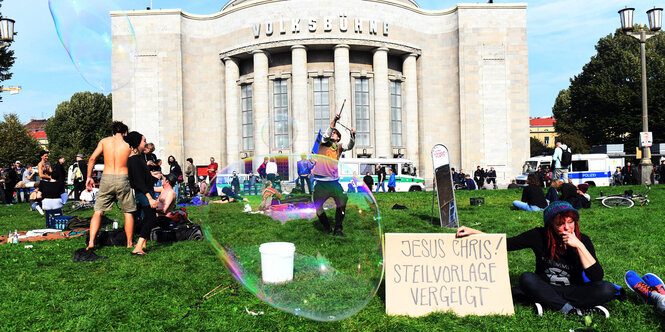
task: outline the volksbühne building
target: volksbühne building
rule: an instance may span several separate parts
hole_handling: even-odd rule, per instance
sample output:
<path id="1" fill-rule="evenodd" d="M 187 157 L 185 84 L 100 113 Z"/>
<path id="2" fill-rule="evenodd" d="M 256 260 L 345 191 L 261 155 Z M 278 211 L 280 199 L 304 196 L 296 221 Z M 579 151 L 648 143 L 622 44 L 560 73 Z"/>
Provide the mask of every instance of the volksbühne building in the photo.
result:
<path id="1" fill-rule="evenodd" d="M 453 167 L 470 171 L 477 165 L 496 168 L 499 179 L 515 176 L 529 153 L 529 131 L 528 56 L 526 26 L 526 4 L 460 4 L 450 9 L 437 11 L 423 10 L 412 0 L 231 0 L 215 15 L 194 15 L 176 9 L 126 12 L 134 28 L 138 53 L 134 59 L 134 73 L 128 84 L 113 92 L 113 118 L 123 121 L 155 143 L 159 157 L 174 155 L 179 161 L 191 156 L 197 164 L 206 164 L 212 155 L 223 165 L 247 157 L 269 154 L 298 154 L 310 151 L 317 131 L 327 127 L 346 99 L 340 123 L 357 129 L 356 147 L 345 156 L 404 157 L 415 161 L 419 175 L 431 180 L 433 171 L 430 151 L 434 144 L 441 143 L 449 148 Z M 118 78 L 116 68 L 126 64 L 122 58 L 113 58 L 114 80 Z M 120 13 L 112 13 L 114 26 L 126 19 Z M 346 142 L 350 134 L 340 127 Z"/>

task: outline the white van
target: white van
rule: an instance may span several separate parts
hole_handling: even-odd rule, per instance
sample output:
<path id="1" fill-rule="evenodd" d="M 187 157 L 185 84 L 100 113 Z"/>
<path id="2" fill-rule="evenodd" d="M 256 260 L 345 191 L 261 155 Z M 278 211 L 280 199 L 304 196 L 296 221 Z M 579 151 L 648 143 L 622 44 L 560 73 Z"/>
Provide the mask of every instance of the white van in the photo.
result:
<path id="1" fill-rule="evenodd" d="M 376 188 L 376 183 L 378 178 L 375 174 L 377 163 L 386 169 L 386 173 L 388 173 L 388 168 L 392 168 L 395 173 L 396 179 L 396 185 L 395 189 L 397 192 L 418 191 L 425 191 L 425 179 L 416 176 L 417 172 L 413 162 L 411 160 L 400 158 L 341 158 L 338 165 L 341 186 L 346 190 L 353 176 L 353 173 L 356 172 L 358 181 L 362 183 L 364 176 L 369 172 L 375 182 L 374 191 Z M 387 174 L 385 184 L 387 188 L 388 176 Z"/>
<path id="2" fill-rule="evenodd" d="M 568 177 L 573 180 L 574 185 L 583 183 L 587 183 L 592 186 L 610 186 L 612 174 L 617 167 L 624 167 L 624 157 L 610 157 L 606 154 L 573 154 L 569 168 Z M 516 177 L 516 183 L 520 185 L 526 185 L 526 179 L 529 174 L 537 171 L 538 165 L 544 170 L 546 166 L 550 166 L 552 161 L 552 156 L 540 156 L 527 159 L 523 166 L 523 174 Z"/>

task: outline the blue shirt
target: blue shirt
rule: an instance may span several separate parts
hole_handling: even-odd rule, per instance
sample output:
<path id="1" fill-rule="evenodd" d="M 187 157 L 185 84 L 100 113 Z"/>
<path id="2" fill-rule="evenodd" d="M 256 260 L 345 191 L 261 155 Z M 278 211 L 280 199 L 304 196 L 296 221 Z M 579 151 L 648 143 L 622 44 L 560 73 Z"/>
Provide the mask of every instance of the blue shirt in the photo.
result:
<path id="1" fill-rule="evenodd" d="M 298 173 L 299 176 L 304 175 L 308 175 L 310 174 L 313 167 L 312 163 L 308 160 L 307 159 L 303 159 L 303 160 L 298 161 L 297 165 Z"/>
<path id="2" fill-rule="evenodd" d="M 388 187 L 395 187 L 396 185 L 396 178 L 394 173 L 393 172 L 390 176 L 388 183 Z"/>

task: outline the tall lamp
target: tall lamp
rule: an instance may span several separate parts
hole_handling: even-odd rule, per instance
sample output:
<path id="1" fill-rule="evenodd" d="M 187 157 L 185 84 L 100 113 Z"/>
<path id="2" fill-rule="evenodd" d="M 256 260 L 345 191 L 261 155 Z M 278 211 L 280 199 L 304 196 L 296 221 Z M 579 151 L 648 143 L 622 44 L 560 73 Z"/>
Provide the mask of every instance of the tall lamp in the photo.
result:
<path id="1" fill-rule="evenodd" d="M 648 134 L 648 116 L 647 93 L 646 58 L 645 44 L 648 39 L 656 35 L 662 27 L 662 8 L 654 8 L 647 11 L 649 23 L 649 31 L 644 25 L 640 25 L 634 30 L 633 17 L 634 8 L 625 8 L 617 12 L 620 16 L 622 30 L 628 35 L 637 39 L 640 44 L 641 63 L 642 103 L 642 131 Z M 642 145 L 642 137 L 639 143 L 643 149 L 642 158 L 640 162 L 641 184 L 651 184 L 651 175 L 653 167 L 651 160 L 651 152 L 649 144 Z"/>
<path id="2" fill-rule="evenodd" d="M 0 48 L 1 49 L 10 45 L 14 38 L 15 33 L 14 30 L 14 25 L 15 21 L 12 19 L 4 18 L 0 18 L 0 43 L 1 41 Z"/>

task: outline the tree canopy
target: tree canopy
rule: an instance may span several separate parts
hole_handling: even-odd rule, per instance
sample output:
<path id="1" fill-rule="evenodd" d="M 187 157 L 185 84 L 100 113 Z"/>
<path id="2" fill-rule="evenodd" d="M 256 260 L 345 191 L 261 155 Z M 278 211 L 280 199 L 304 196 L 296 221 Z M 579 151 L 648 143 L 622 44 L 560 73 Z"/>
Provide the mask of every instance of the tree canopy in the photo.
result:
<path id="1" fill-rule="evenodd" d="M 613 34 L 601 38 L 595 48 L 597 52 L 583 68 L 582 72 L 572 78 L 569 88 L 561 91 L 554 104 L 552 111 L 557 120 L 555 128 L 563 142 L 570 146 L 576 146 L 575 150 L 584 148 L 587 150 L 592 145 L 616 143 L 623 143 L 626 151 L 631 151 L 638 143 L 639 133 L 642 129 L 640 45 L 638 41 L 618 30 Z M 654 133 L 654 141 L 662 143 L 665 139 L 665 78 L 665 33 L 661 32 L 647 41 L 646 47 L 649 121 L 649 130 Z"/>
<path id="2" fill-rule="evenodd" d="M 4 114 L 4 121 L 0 122 L 0 166 L 4 167 L 18 160 L 24 165 L 30 164 L 35 166 L 39 159 L 39 154 L 42 150 L 37 140 L 33 137 L 29 135 L 28 131 L 20 121 L 17 114 Z"/>
<path id="3" fill-rule="evenodd" d="M 9 71 L 14 63 L 15 59 L 14 54 L 14 50 L 9 50 L 8 46 L 0 49 L 0 82 L 11 79 L 12 73 Z M 0 101 L 2 101 L 2 96 L 0 92 Z M 0 0 L 0 7 L 2 7 L 1 2 L 4 0 Z M 0 13 L 0 17 L 2 17 L 2 13 Z M 0 89 L 4 86 L 0 85 Z"/>
<path id="4" fill-rule="evenodd" d="M 112 104 L 111 95 L 106 96 L 100 93 L 80 92 L 74 94 L 69 101 L 62 102 L 57 107 L 54 116 L 47 121 L 45 129 L 49 142 L 49 147 L 52 159 L 65 156 L 67 165 L 75 160 L 75 156 L 81 152 L 86 160 L 97 146 L 99 140 L 112 134 L 110 128 L 112 121 Z"/>

